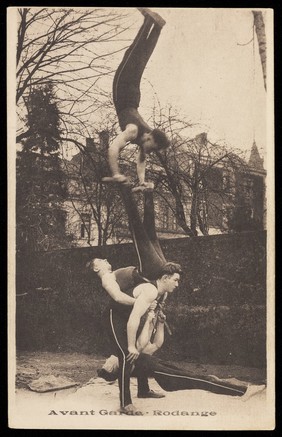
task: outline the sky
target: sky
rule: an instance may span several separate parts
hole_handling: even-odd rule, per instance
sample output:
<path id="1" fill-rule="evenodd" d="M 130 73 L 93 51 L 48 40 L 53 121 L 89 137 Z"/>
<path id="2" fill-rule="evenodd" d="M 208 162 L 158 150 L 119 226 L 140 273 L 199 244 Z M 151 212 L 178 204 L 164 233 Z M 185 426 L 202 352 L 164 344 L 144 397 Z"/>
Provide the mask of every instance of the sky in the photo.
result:
<path id="1" fill-rule="evenodd" d="M 219 143 L 231 148 L 236 148 L 249 152 L 255 140 L 262 157 L 269 146 L 269 124 L 267 124 L 267 103 L 270 93 L 265 91 L 256 35 L 253 30 L 253 15 L 251 9 L 213 8 L 154 8 L 152 10 L 158 12 L 166 21 L 155 49 L 144 72 L 141 83 L 141 93 L 140 112 L 145 120 L 152 114 L 151 109 L 154 103 L 154 92 L 163 108 L 168 104 L 184 118 L 189 120 L 194 126 L 187 133 L 190 138 L 202 132 L 207 132 L 209 141 Z M 135 8 L 107 8 L 116 9 L 120 15 L 120 24 L 126 29 L 122 37 L 117 35 L 115 43 L 111 40 L 108 49 L 111 54 L 117 48 L 117 54 L 107 59 L 112 70 L 116 69 L 123 56 L 123 48 L 133 40 L 143 21 L 143 15 Z M 272 48 L 271 33 L 272 17 L 271 10 L 262 10 L 266 27 L 268 55 Z M 111 90 L 113 74 L 100 80 L 105 90 Z M 270 104 L 269 115 L 272 109 Z"/>
<path id="2" fill-rule="evenodd" d="M 152 85 L 162 105 L 169 103 L 180 109 L 196 126 L 192 130 L 195 134 L 206 131 L 210 140 L 215 142 L 219 141 L 231 147 L 249 151 L 255 139 L 260 153 L 264 154 L 267 146 L 266 99 L 267 94 L 264 88 L 262 71 L 257 43 L 256 34 L 253 42 L 253 16 L 250 9 L 226 9 L 154 8 L 166 21 L 158 42 L 144 73 L 142 81 L 142 97 L 140 108 L 142 115 L 151 104 Z M 130 31 L 133 37 L 144 19 L 140 13 L 132 8 L 132 18 L 136 22 Z M 263 11 L 266 27 L 270 19 L 266 11 Z"/>

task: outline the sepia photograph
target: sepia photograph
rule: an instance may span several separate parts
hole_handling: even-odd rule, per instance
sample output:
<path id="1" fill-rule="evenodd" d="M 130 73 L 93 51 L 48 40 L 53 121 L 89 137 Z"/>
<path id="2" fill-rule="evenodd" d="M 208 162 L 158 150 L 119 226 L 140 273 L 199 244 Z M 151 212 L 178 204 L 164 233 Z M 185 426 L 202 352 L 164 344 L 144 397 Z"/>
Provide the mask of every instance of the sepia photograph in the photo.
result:
<path id="1" fill-rule="evenodd" d="M 274 135 L 273 10 L 265 8 L 94 7 L 7 7 L 8 98 L 8 377 L 8 427 L 14 429 L 163 430 L 274 430 L 275 426 L 274 188 Z"/>

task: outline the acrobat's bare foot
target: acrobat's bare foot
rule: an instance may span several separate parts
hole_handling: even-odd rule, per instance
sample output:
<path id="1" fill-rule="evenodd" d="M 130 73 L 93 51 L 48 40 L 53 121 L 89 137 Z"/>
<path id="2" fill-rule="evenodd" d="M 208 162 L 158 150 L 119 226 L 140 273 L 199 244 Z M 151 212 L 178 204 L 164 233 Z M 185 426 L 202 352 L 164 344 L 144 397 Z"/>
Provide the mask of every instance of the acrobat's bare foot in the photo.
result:
<path id="1" fill-rule="evenodd" d="M 241 398 L 244 402 L 255 396 L 262 393 L 266 388 L 267 387 L 263 384 L 264 385 L 250 385 L 245 393 Z"/>
<path id="2" fill-rule="evenodd" d="M 245 382 L 237 379 L 235 378 L 220 378 L 214 375 L 208 375 L 211 377 L 215 380 L 222 383 L 228 383 L 239 386 L 248 386 L 248 383 Z"/>
<path id="3" fill-rule="evenodd" d="M 152 11 L 148 8 L 141 7 L 137 8 L 141 13 L 144 17 L 149 16 L 153 19 L 153 21 L 159 25 L 161 27 L 163 27 L 166 23 L 166 22 L 160 15 L 155 12 Z"/>
<path id="4" fill-rule="evenodd" d="M 152 192 L 154 189 L 154 183 L 152 182 L 145 182 L 144 184 L 137 186 L 133 188 L 132 187 L 132 192 L 145 192 L 143 191 Z"/>
<path id="5" fill-rule="evenodd" d="M 132 404 L 128 404 L 127 406 L 122 407 L 118 410 L 121 414 L 132 415 L 137 415 L 139 416 L 144 414 L 139 410 Z"/>
<path id="6" fill-rule="evenodd" d="M 112 177 L 103 177 L 101 180 L 102 182 L 107 183 L 118 183 L 126 186 L 130 186 L 131 184 L 130 179 L 127 177 L 123 175 L 118 175 L 118 177 L 114 176 L 116 177 L 110 176 Z"/>

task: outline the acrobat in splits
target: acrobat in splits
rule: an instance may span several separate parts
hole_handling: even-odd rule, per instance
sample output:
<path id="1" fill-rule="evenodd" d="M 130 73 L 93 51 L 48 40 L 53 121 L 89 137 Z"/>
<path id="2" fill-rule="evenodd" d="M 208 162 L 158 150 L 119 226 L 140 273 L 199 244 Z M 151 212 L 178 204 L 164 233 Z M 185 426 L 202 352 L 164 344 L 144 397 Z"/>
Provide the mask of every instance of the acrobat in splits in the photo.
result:
<path id="1" fill-rule="evenodd" d="M 136 343 L 140 354 L 138 360 L 136 360 L 132 375 L 137 377 L 138 387 L 137 397 L 142 398 L 150 397 L 157 398 L 165 396 L 149 389 L 148 377 L 153 377 L 164 391 L 169 392 L 184 390 L 204 390 L 212 393 L 236 397 L 240 397 L 244 401 L 264 390 L 266 386 L 263 384 L 259 385 L 249 384 L 234 378 L 223 379 L 212 375 L 204 375 L 202 371 L 191 372 L 182 366 L 151 356 L 162 347 L 164 340 L 164 325 L 165 317 L 163 312 L 156 317 L 154 311 L 148 311 L 145 323 Z M 118 378 L 119 366 L 119 362 L 117 356 L 111 355 L 97 372 L 97 375 L 107 381 L 114 381 Z M 159 321 L 155 336 L 152 340 L 152 334 L 154 327 L 154 318 L 159 317 Z"/>
<path id="2" fill-rule="evenodd" d="M 150 283 L 144 282 L 134 287 L 134 268 L 130 267 L 112 271 L 111 267 L 106 260 L 99 260 L 95 259 L 93 263 L 93 269 L 101 279 L 103 287 L 112 297 L 107 317 L 108 325 L 107 329 L 110 335 L 119 363 L 118 379 L 119 385 L 121 411 L 127 414 L 133 414 L 137 411 L 132 403 L 130 388 L 130 377 L 134 366 L 139 357 L 139 353 L 137 346 L 138 331 L 140 327 L 141 318 L 155 301 L 162 298 L 167 293 L 173 293 L 178 285 L 181 273 L 181 269 L 179 265 L 174 263 L 166 263 L 163 267 L 154 283 Z M 139 390 L 139 397 L 162 397 L 154 395 L 150 392 L 147 380 L 140 371 L 138 383 Z M 119 299 L 115 300 L 112 286 L 117 290 L 117 285 L 124 294 L 127 294 L 135 299 L 133 306 L 120 303 Z M 111 282 L 106 279 L 112 276 Z M 120 294 L 115 291 L 115 295 Z"/>
<path id="3" fill-rule="evenodd" d="M 179 365 L 152 356 L 162 345 L 164 341 L 164 318 L 160 319 L 154 339 L 150 341 L 153 328 L 153 313 L 149 310 L 144 326 L 136 343 L 140 354 L 135 363 L 132 375 L 137 377 L 138 387 L 138 398 L 153 397 L 157 398 L 162 396 L 149 389 L 148 381 L 148 377 L 154 378 L 162 389 L 168 392 L 182 390 L 203 390 L 217 394 L 242 397 L 247 392 L 248 384 L 238 380 L 232 379 L 221 379 L 213 375 L 205 375 L 201 372 L 191 372 Z M 106 361 L 101 369 L 97 371 L 98 376 L 108 381 L 114 381 L 118 378 L 119 370 L 119 361 L 116 355 L 111 355 Z M 152 392 L 151 396 L 142 393 L 149 393 Z M 259 386 L 255 386 L 257 391 Z M 264 388 L 263 384 L 260 389 Z"/>
<path id="4" fill-rule="evenodd" d="M 138 268 L 131 266 L 112 271 L 111 265 L 106 260 L 94 259 L 89 264 L 90 268 L 100 276 L 103 287 L 108 293 L 112 297 L 107 317 L 108 323 L 108 330 L 119 360 L 119 373 L 118 377 L 119 383 L 121 411 L 127 414 L 131 414 L 135 412 L 130 393 L 130 377 L 133 366 L 140 354 L 136 346 L 141 318 L 155 301 L 163 301 L 167 293 L 172 293 L 176 288 L 180 279 L 181 271 L 180 265 L 172 262 L 167 262 L 163 254 L 156 234 L 153 197 L 153 191 L 146 191 L 144 201 L 144 222 L 142 222 L 130 188 L 121 184 L 120 188 L 127 211 L 133 239 L 138 257 Z M 147 378 L 143 378 L 140 371 L 140 397 L 154 397 L 148 387 Z"/>
<path id="5" fill-rule="evenodd" d="M 166 22 L 157 14 L 146 8 L 138 8 L 140 12 L 144 15 L 144 22 L 134 40 L 125 53 L 123 59 L 116 72 L 113 83 L 113 99 L 122 132 L 111 143 L 108 151 L 109 165 L 112 173 L 112 177 L 104 178 L 104 182 L 112 180 L 123 183 L 129 182 L 125 175 L 121 174 L 118 161 L 120 151 L 130 142 L 138 145 L 137 172 L 140 187 L 146 187 L 148 183 L 145 180 L 146 154 L 166 148 L 171 144 L 163 131 L 150 128 L 140 115 L 138 111 L 141 96 L 140 91 L 140 84 L 142 75 L 158 40 L 162 28 Z"/>

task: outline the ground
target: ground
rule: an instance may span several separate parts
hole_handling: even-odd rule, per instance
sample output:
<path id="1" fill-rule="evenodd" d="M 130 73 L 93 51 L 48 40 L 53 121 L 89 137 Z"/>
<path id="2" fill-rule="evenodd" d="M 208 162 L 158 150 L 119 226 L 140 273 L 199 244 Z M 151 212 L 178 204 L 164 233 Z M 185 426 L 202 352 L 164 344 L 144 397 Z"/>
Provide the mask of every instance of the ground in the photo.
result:
<path id="1" fill-rule="evenodd" d="M 28 388 L 27 384 L 36 379 L 40 376 L 44 375 L 64 376 L 72 379 L 80 385 L 84 384 L 96 375 L 97 368 L 101 367 L 105 360 L 105 358 L 98 356 L 75 353 L 64 353 L 42 352 L 20 352 L 17 356 L 17 362 L 16 385 L 19 388 Z"/>
<path id="2" fill-rule="evenodd" d="M 28 352 L 20 352 L 17 357 L 16 390 L 12 388 L 10 393 L 9 424 L 10 428 L 25 429 L 139 429 L 174 430 L 247 430 L 257 430 L 270 429 L 274 422 L 273 401 L 273 388 L 265 387 L 265 373 L 264 369 L 235 366 L 220 366 L 182 362 L 183 366 L 193 374 L 212 374 L 220 378 L 235 378 L 246 382 L 249 387 L 244 397 L 220 395 L 201 390 L 184 390 L 173 392 L 165 392 L 165 397 L 160 399 L 138 399 L 136 379 L 132 377 L 131 390 L 134 405 L 143 416 L 127 416 L 119 414 L 119 391 L 117 381 L 109 383 L 98 377 L 96 371 L 105 362 L 105 357 L 72 353 Z M 66 378 L 76 383 L 74 387 L 40 393 L 29 389 L 28 385 L 40 379 L 54 381 Z M 154 390 L 160 391 L 161 389 L 153 378 L 149 380 L 150 387 Z M 246 396 L 249 389 L 254 390 L 251 397 Z"/>
<path id="3" fill-rule="evenodd" d="M 94 355 L 89 355 L 77 353 L 33 352 L 19 352 L 17 358 L 17 365 L 16 384 L 18 388 L 28 388 L 27 384 L 43 375 L 64 376 L 73 380 L 80 385 L 87 383 L 92 378 L 96 376 L 97 369 L 101 367 L 105 361 L 105 357 Z M 183 361 L 179 363 L 189 371 L 199 373 L 199 369 L 205 375 L 215 375 L 221 378 L 236 378 L 254 384 L 265 384 L 265 369 L 252 367 L 230 366 L 222 366 L 216 365 L 188 363 Z"/>
<path id="4" fill-rule="evenodd" d="M 92 378 L 96 376 L 97 369 L 101 367 L 105 360 L 105 357 L 100 356 L 75 353 L 32 352 L 19 352 L 17 358 L 17 370 L 16 383 L 18 388 L 23 388 L 28 389 L 27 384 L 43 375 L 64 376 L 70 378 L 80 385 L 87 383 Z M 254 384 L 265 384 L 265 369 L 261 368 L 252 368 L 237 366 L 228 366 L 216 365 L 198 364 L 186 362 L 181 362 L 181 365 L 190 371 L 199 373 L 199 369 L 205 375 L 210 374 L 215 375 L 220 378 L 236 378 Z"/>

